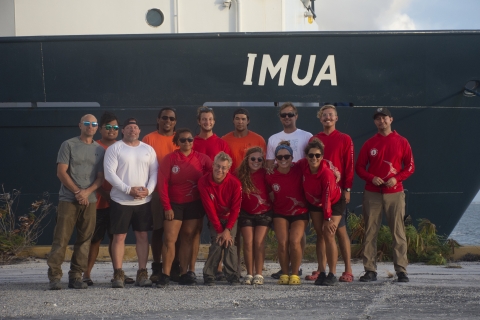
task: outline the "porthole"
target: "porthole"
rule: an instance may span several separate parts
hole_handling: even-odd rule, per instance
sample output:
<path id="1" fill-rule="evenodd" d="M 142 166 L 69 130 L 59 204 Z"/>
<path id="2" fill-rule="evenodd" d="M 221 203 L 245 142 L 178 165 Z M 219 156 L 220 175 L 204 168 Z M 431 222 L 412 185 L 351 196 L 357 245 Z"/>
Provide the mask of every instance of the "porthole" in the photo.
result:
<path id="1" fill-rule="evenodd" d="M 147 24 L 153 27 L 158 27 L 163 24 L 164 20 L 164 16 L 161 10 L 157 9 L 158 8 L 154 8 L 149 10 L 148 10 L 146 14 L 146 20 Z"/>

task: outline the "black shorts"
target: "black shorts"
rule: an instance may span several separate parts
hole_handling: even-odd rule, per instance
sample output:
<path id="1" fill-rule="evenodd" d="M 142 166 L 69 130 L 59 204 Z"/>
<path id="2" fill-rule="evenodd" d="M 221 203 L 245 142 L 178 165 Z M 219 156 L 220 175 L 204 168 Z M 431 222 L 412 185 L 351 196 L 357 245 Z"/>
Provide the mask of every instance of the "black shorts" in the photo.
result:
<path id="1" fill-rule="evenodd" d="M 264 226 L 268 227 L 272 221 L 273 220 L 272 215 L 273 215 L 273 211 L 268 211 L 262 214 L 249 214 L 245 211 L 241 209 L 240 214 L 238 220 L 238 224 L 239 228 L 248 227 Z"/>
<path id="2" fill-rule="evenodd" d="M 108 208 L 101 209 L 97 209 L 96 212 L 96 223 L 94 233 L 91 240 L 91 243 L 95 243 L 103 240 L 106 233 L 108 233 L 108 234 L 110 241 L 113 237 L 113 235 L 109 233 L 108 232 L 110 225 L 110 207 L 106 207 Z"/>
<path id="3" fill-rule="evenodd" d="M 128 230 L 131 224 L 134 231 L 151 231 L 153 223 L 151 211 L 151 206 L 150 202 L 144 204 L 138 205 L 122 205 L 111 200 L 110 223 L 110 234 L 126 234 Z"/>
<path id="4" fill-rule="evenodd" d="M 339 223 L 338 228 L 346 226 L 346 201 L 344 196 L 343 193 L 339 201 L 332 205 L 332 216 L 342 216 L 342 217 Z M 320 212 L 323 216 L 323 208 L 321 207 L 317 207 L 307 202 L 308 204 L 308 209 L 312 212 Z"/>
<path id="5" fill-rule="evenodd" d="M 174 220 L 178 220 L 182 221 L 187 220 L 202 219 L 205 215 L 205 211 L 202 203 L 200 199 L 195 201 L 179 204 L 175 203 L 171 203 L 171 206 L 174 213 Z"/>
<path id="6" fill-rule="evenodd" d="M 308 212 L 303 214 L 297 215 L 293 215 L 286 216 L 288 215 L 283 215 L 275 213 L 273 213 L 273 218 L 282 218 L 287 220 L 290 224 L 296 221 L 301 220 L 306 220 L 308 223 L 309 218 L 309 214 Z"/>

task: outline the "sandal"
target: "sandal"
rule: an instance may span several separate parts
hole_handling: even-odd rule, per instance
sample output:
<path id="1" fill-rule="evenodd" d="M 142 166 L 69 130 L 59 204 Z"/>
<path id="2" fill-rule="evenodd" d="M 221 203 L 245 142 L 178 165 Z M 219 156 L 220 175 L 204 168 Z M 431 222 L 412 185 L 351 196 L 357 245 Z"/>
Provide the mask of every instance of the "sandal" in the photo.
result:
<path id="1" fill-rule="evenodd" d="M 261 275 L 258 274 L 254 276 L 252 284 L 257 285 L 263 285 L 264 283 L 264 277 Z"/>
<path id="2" fill-rule="evenodd" d="M 288 284 L 291 285 L 299 285 L 301 284 L 301 280 L 299 276 L 297 275 L 291 275 L 289 278 L 289 280 Z"/>
<path id="3" fill-rule="evenodd" d="M 320 273 L 319 271 L 314 271 L 313 270 L 312 275 L 307 275 L 305 278 L 305 280 L 310 281 L 315 281 L 318 277 Z"/>
<path id="4" fill-rule="evenodd" d="M 81 280 L 89 286 L 92 286 L 94 284 L 92 280 L 89 278 L 83 278 L 83 280 Z"/>
<path id="5" fill-rule="evenodd" d="M 278 284 L 283 285 L 288 285 L 289 283 L 289 276 L 286 274 L 282 274 L 284 275 L 281 275 L 278 281 Z"/>
<path id="6" fill-rule="evenodd" d="M 347 272 L 343 272 L 341 277 L 339 279 L 340 282 L 351 282 L 355 279 L 354 278 L 353 274 Z"/>

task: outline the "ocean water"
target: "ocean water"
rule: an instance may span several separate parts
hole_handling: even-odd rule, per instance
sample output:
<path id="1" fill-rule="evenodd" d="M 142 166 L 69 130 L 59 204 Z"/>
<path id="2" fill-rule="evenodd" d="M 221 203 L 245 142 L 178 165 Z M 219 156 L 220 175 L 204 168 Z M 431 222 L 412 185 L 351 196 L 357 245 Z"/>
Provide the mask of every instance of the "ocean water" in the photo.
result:
<path id="1" fill-rule="evenodd" d="M 455 228 L 450 235 L 450 239 L 451 238 L 455 240 L 462 245 L 480 245 L 480 202 L 472 202 L 460 220 Z"/>

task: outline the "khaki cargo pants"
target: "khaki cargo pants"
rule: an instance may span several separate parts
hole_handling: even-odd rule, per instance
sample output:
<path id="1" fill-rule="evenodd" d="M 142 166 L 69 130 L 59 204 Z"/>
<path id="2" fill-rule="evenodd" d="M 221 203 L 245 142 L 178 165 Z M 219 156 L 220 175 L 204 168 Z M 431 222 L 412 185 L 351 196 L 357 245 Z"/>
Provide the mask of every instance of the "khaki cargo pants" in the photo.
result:
<path id="1" fill-rule="evenodd" d="M 365 190 L 363 200 L 363 215 L 365 223 L 364 251 L 363 256 L 363 262 L 365 271 L 372 271 L 376 272 L 377 267 L 376 263 L 377 249 L 377 236 L 382 223 L 382 212 L 385 212 L 388 224 L 392 234 L 393 244 L 393 257 L 394 267 L 396 272 L 405 272 L 408 264 L 407 253 L 407 244 L 404 226 L 405 204 L 405 196 L 404 191 L 390 194 L 384 194 Z"/>
<path id="2" fill-rule="evenodd" d="M 88 255 L 92 236 L 95 228 L 96 218 L 96 203 L 91 203 L 87 206 L 76 203 L 60 201 L 58 206 L 56 224 L 54 231 L 53 241 L 51 251 L 47 259 L 49 280 L 61 279 L 63 274 L 61 266 L 65 258 L 66 249 L 75 227 L 76 229 L 76 237 L 73 254 L 71 260 L 69 275 L 69 279 L 81 278 L 83 272 L 87 269 Z"/>

